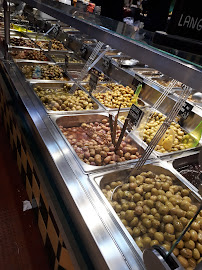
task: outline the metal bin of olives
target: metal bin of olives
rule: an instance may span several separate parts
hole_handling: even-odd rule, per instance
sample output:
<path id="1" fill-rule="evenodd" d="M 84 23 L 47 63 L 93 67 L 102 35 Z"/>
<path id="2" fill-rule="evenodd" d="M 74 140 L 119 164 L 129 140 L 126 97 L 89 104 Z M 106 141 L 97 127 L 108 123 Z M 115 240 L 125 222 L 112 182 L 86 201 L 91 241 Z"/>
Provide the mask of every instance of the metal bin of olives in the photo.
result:
<path id="1" fill-rule="evenodd" d="M 36 32 L 28 33 L 27 31 L 26 35 L 30 38 L 34 40 L 50 40 L 50 36 L 49 38 L 46 34 L 46 37 L 45 35 L 40 33 L 40 34 Z"/>
<path id="2" fill-rule="evenodd" d="M 65 62 L 65 57 L 67 56 L 68 58 L 68 64 L 80 64 L 84 65 L 84 61 L 83 59 L 79 59 L 75 54 L 74 56 L 74 53 L 70 51 L 68 51 L 68 55 L 67 53 L 56 52 L 58 53 L 52 52 L 50 54 L 51 58 L 58 64 L 64 64 Z"/>
<path id="3" fill-rule="evenodd" d="M 82 113 L 85 109 L 85 113 L 87 112 L 98 111 L 103 110 L 101 106 L 98 105 L 93 97 L 90 97 L 88 93 L 81 89 L 77 89 L 73 94 L 69 94 L 68 92 L 74 84 L 73 82 L 63 83 L 52 83 L 33 83 L 32 85 L 36 94 L 41 101 L 45 107 L 48 113 L 66 114 L 69 113 Z"/>
<path id="4" fill-rule="evenodd" d="M 14 58 L 16 62 L 21 62 L 21 61 L 25 62 L 30 61 L 34 62 L 37 61 L 44 61 L 49 62 L 53 60 L 49 57 L 50 56 L 45 55 L 43 51 L 38 48 L 18 48 L 11 48 L 10 51 L 11 56 L 12 54 L 13 60 Z"/>
<path id="5" fill-rule="evenodd" d="M 51 115 L 51 118 L 56 125 L 70 148 L 77 159 L 80 165 L 85 172 L 107 169 L 111 167 L 119 167 L 119 164 L 127 164 L 132 162 L 136 162 L 143 152 L 143 148 L 139 146 L 140 141 L 135 137 L 127 136 L 127 132 L 126 132 L 122 142 L 115 154 L 115 149 L 111 141 L 111 135 L 109 125 L 109 119 L 107 113 L 101 113 L 93 114 L 81 114 L 69 116 L 64 116 L 62 117 L 54 115 Z M 117 125 L 116 139 L 118 138 L 121 132 L 121 127 Z"/>
<path id="6" fill-rule="evenodd" d="M 54 80 L 55 82 L 60 81 L 69 81 L 70 79 L 61 67 L 52 62 L 44 62 L 40 61 L 36 62 L 37 61 L 33 62 L 20 61 L 22 62 L 17 62 L 18 67 L 20 68 L 22 72 L 25 76 L 30 82 L 51 82 Z"/>
<path id="7" fill-rule="evenodd" d="M 134 96 L 134 90 L 128 86 L 126 88 L 122 85 L 115 83 L 108 82 L 106 83 L 99 83 L 96 88 L 97 89 L 93 90 L 92 95 L 108 110 L 116 110 L 118 109 L 120 104 L 122 104 L 120 109 L 129 109 L 133 103 L 132 99 Z M 138 106 L 142 107 L 147 105 L 144 101 L 139 98 L 138 99 Z M 85 88 L 89 91 L 90 88 L 89 85 L 85 85 Z"/>
<path id="8" fill-rule="evenodd" d="M 91 180 L 97 183 L 112 207 L 112 209 L 106 201 L 106 206 L 110 209 L 114 217 L 120 225 L 120 229 L 125 232 L 129 240 L 134 244 L 133 239 L 139 248 L 139 252 L 154 245 L 162 245 L 166 250 L 170 250 L 171 246 L 178 238 L 181 234 L 183 229 L 188 223 L 190 219 L 194 216 L 202 202 L 200 197 L 195 191 L 188 187 L 189 185 L 187 181 L 181 178 L 180 174 L 165 162 L 156 162 L 153 164 L 148 164 L 143 166 L 140 171 L 137 171 L 129 176 L 133 169 L 119 170 L 89 176 Z M 194 269 L 201 259 L 202 249 L 202 210 L 173 252 L 185 269 Z"/>
<path id="9" fill-rule="evenodd" d="M 24 49 L 31 48 L 35 48 L 37 47 L 35 43 L 33 41 L 26 37 L 14 36 L 13 35 L 10 39 L 10 48 L 17 48 Z"/>
<path id="10" fill-rule="evenodd" d="M 176 156 L 190 150 L 197 149 L 201 146 L 201 139 L 197 147 L 192 147 L 192 143 L 193 139 L 184 128 L 181 127 L 178 123 L 173 121 L 168 129 L 159 142 L 154 151 L 156 155 L 162 158 L 167 157 L 165 158 Z M 138 128 L 140 137 L 142 138 L 145 143 L 149 144 L 162 124 L 167 117 L 161 113 L 157 111 L 150 116 L 149 121 L 148 118 L 149 114 L 145 115 L 142 120 Z M 196 116 L 196 118 L 192 118 L 190 119 L 195 127 L 198 125 L 196 121 L 200 120 L 200 116 Z M 150 113 L 149 108 L 147 113 Z M 148 120 L 146 123 L 144 119 Z"/>
<path id="11" fill-rule="evenodd" d="M 50 47 L 50 51 L 55 52 L 59 51 L 62 52 L 68 52 L 69 50 L 65 48 L 62 42 L 55 39 L 46 40 L 44 39 L 42 40 L 41 38 L 40 40 L 38 39 L 36 40 L 35 38 L 35 43 L 43 50 L 45 51 L 49 51 L 49 45 Z"/>

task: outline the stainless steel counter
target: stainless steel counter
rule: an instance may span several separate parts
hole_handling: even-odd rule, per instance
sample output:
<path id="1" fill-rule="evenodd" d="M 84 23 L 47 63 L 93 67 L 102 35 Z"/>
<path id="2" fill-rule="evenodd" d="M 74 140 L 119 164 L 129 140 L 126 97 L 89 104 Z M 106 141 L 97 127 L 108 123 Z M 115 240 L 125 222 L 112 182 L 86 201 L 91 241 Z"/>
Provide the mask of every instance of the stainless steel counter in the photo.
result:
<path id="1" fill-rule="evenodd" d="M 89 254 L 95 269 L 114 269 L 119 270 L 128 269 L 141 270 L 145 269 L 142 259 L 142 253 L 117 216 L 102 193 L 99 186 L 99 180 L 109 175 L 118 177 L 116 172 L 124 174 L 134 166 L 134 163 L 128 162 L 118 165 L 108 167 L 104 166 L 97 170 L 85 168 L 73 151 L 71 147 L 58 129 L 55 123 L 61 117 L 58 111 L 56 116 L 52 111 L 50 116 L 47 112 L 39 99 L 34 92 L 32 87 L 35 83 L 27 81 L 18 67 L 23 65 L 23 63 L 3 60 L 2 54 L 0 63 L 2 72 L 4 72 L 10 83 L 13 93 L 17 92 L 19 98 L 23 104 L 23 108 L 22 113 L 26 116 L 26 121 L 30 127 L 30 132 L 34 133 L 36 142 L 40 147 L 42 156 L 47 163 L 56 185 L 60 193 L 61 198 L 72 217 L 79 232 L 86 245 Z M 185 154 L 185 156 L 199 151 L 191 149 L 190 152 L 177 153 L 173 156 L 165 157 L 165 161 L 157 161 L 158 165 L 177 177 L 183 185 L 190 189 L 193 194 L 200 200 L 201 200 L 198 190 L 194 187 L 175 170 L 167 161 Z M 145 84 L 141 93 L 142 100 L 152 105 L 160 95 L 160 91 L 158 87 Z M 202 119 L 202 111 L 198 108 L 194 107 L 188 119 L 184 121 L 184 127 L 189 131 Z M 80 111 L 75 114 L 62 112 L 62 117 L 69 118 L 80 115 L 87 121 L 96 115 L 95 112 Z M 158 110 L 166 113 L 171 108 L 176 100 L 174 96 L 169 96 Z M 99 104 L 98 107 L 99 115 L 108 115 L 109 111 Z M 113 71 L 116 77 L 121 81 L 120 75 L 115 68 Z M 153 165 L 149 165 L 153 160 L 148 160 L 148 168 L 152 168 Z M 47 81 L 34 81 L 43 84 Z M 127 76 L 131 78 L 130 74 L 126 73 L 125 81 Z M 65 83 L 60 81 L 57 85 Z M 153 158 L 158 158 L 155 153 Z M 135 138 L 139 142 L 141 142 L 139 138 Z M 68 239 L 68 234 L 64 236 Z"/>

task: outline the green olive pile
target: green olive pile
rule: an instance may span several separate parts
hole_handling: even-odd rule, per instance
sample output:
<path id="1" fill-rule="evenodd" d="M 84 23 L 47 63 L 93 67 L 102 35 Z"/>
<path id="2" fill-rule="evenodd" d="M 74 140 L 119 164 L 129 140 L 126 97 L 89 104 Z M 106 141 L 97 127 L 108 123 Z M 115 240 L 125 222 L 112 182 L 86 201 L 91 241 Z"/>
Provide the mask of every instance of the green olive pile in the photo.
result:
<path id="1" fill-rule="evenodd" d="M 129 183 L 124 184 L 120 181 L 115 181 L 105 185 L 104 189 L 102 191 L 113 207 L 121 220 L 141 250 L 154 245 L 162 245 L 166 250 L 170 249 L 172 245 L 177 239 L 188 222 L 195 214 L 197 210 L 197 206 L 194 205 L 191 200 L 188 189 L 176 184 L 172 178 L 163 174 L 157 175 L 150 171 L 134 176 L 130 176 Z M 177 257 L 183 267 L 189 270 L 193 270 L 197 264 L 201 261 L 202 247 L 202 211 L 201 211 L 187 233 L 186 233 L 173 252 Z M 119 185 L 123 185 L 114 192 L 113 201 L 111 201 L 111 197 L 112 191 Z"/>
<path id="2" fill-rule="evenodd" d="M 37 94 L 43 103 L 47 110 L 60 111 L 66 111 L 85 110 L 90 110 L 95 109 L 96 104 L 91 99 L 88 94 L 81 90 L 76 90 L 72 95 L 67 92 L 71 89 L 72 85 L 65 84 L 63 88 L 57 89 L 45 89 L 40 86 L 35 87 L 34 90 Z"/>
<path id="3" fill-rule="evenodd" d="M 107 84 L 102 84 L 103 87 L 106 87 L 110 89 L 110 90 L 104 92 L 96 93 L 93 94 L 95 98 L 99 100 L 104 106 L 111 108 L 119 108 L 120 103 L 121 104 L 121 108 L 124 108 L 131 107 L 132 103 L 132 98 L 134 95 L 134 90 L 128 86 L 125 87 L 122 85 L 117 84 L 113 83 L 105 83 Z"/>
<path id="4" fill-rule="evenodd" d="M 160 141 L 156 147 L 155 150 L 159 152 L 164 153 L 182 150 L 189 148 L 189 145 L 184 143 L 184 138 L 185 140 L 187 136 L 186 134 L 182 129 L 178 123 L 172 122 L 166 133 L 164 141 Z M 166 118 L 162 113 L 154 112 L 147 123 L 144 128 L 143 135 L 143 139 L 146 143 L 150 143 L 157 131 L 160 127 Z M 188 138 L 188 140 L 193 140 L 190 138 L 192 137 Z M 168 135 L 171 134 L 171 130 L 173 135 Z M 168 139 L 171 138 L 170 140 Z"/>
<path id="5" fill-rule="evenodd" d="M 55 65 L 37 65 L 38 66 L 41 68 L 41 76 L 37 79 L 50 80 L 65 80 L 63 71 L 59 66 Z M 35 64 L 35 66 L 24 65 L 22 68 L 22 71 L 26 78 L 29 79 L 34 79 L 34 77 L 33 76 L 36 65 Z"/>

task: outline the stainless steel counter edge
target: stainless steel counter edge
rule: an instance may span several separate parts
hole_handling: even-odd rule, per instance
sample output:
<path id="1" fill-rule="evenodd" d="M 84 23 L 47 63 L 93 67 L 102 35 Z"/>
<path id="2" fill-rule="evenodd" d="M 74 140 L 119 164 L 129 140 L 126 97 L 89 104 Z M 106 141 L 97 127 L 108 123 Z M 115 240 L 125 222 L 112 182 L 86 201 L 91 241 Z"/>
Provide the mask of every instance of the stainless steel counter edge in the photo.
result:
<path id="1" fill-rule="evenodd" d="M 87 176 L 82 173 L 76 161 L 72 156 L 67 146 L 60 148 L 65 143 L 43 108 L 30 89 L 29 83 L 25 81 L 15 64 L 11 62 L 2 61 L 1 64 L 11 82 L 16 88 L 29 116 L 28 120 L 38 136 L 35 138 L 43 144 L 43 154 L 50 163 L 50 171 L 55 176 L 55 181 L 67 208 L 70 212 L 74 221 L 77 221 L 78 229 L 81 233 L 81 237 L 86 241 L 92 261 L 97 269 L 123 269 L 144 269 L 141 259 L 134 252 L 125 240 L 125 239 L 112 220 L 109 214 L 102 203 L 98 198 Z M 67 155 L 63 156 L 63 151 Z"/>

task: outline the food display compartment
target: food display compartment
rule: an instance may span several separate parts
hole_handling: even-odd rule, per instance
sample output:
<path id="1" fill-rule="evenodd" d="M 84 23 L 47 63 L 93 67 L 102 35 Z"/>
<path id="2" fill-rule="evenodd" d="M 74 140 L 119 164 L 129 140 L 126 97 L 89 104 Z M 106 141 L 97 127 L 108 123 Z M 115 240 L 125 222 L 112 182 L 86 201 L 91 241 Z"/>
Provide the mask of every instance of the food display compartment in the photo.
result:
<path id="1" fill-rule="evenodd" d="M 197 106 L 201 108 L 202 108 L 202 102 L 197 102 L 196 100 L 192 99 L 192 95 L 196 93 L 197 92 L 198 94 L 198 91 L 193 89 L 192 88 L 191 95 L 187 98 L 187 102 L 188 101 L 195 106 Z M 179 96 L 182 92 L 183 91 L 181 87 L 180 89 L 175 89 L 173 92 L 173 94 Z"/>
<path id="2" fill-rule="evenodd" d="M 40 33 L 34 32 L 32 33 L 26 33 L 26 35 L 30 38 L 34 40 L 48 40 L 52 39 L 48 36 Z"/>
<path id="3" fill-rule="evenodd" d="M 171 83 L 172 79 L 164 75 L 160 76 L 159 78 L 155 77 L 150 77 L 151 80 L 155 83 L 159 84 L 164 87 L 169 87 L 170 83 Z M 181 85 L 182 83 L 178 81 L 173 88 L 175 89 L 176 88 L 181 88 Z"/>
<path id="4" fill-rule="evenodd" d="M 37 39 L 37 41 L 35 38 L 35 42 L 41 49 L 45 51 L 49 51 L 49 42 L 53 42 L 52 43 L 50 50 L 52 52 L 68 52 L 68 48 L 67 50 L 62 42 L 55 39 L 46 40 L 44 39 L 45 40 L 39 39 L 41 40 Z"/>
<path id="5" fill-rule="evenodd" d="M 22 47 L 15 48 L 11 47 L 9 51 L 13 58 L 16 62 L 36 62 L 40 61 L 41 62 L 51 62 L 53 61 L 51 57 L 48 55 L 44 54 L 44 52 L 38 48 L 20 48 Z"/>
<path id="6" fill-rule="evenodd" d="M 131 144 L 130 145 L 132 146 L 133 150 L 135 150 L 133 155 L 134 159 L 132 159 L 120 162 L 113 162 L 113 164 L 101 165 L 95 166 L 97 165 L 91 165 L 86 163 L 78 157 L 76 151 L 72 145 L 65 136 L 69 136 L 67 133 L 64 135 L 61 129 L 64 128 L 70 128 L 74 129 L 75 127 L 74 134 L 77 135 L 82 131 L 78 131 L 76 128 L 80 127 L 83 123 L 86 124 L 105 121 L 108 123 L 108 114 L 106 113 L 101 113 L 97 114 L 91 113 L 93 114 L 81 114 L 69 116 L 58 116 L 52 115 L 50 116 L 53 121 L 56 125 L 59 131 L 67 143 L 77 160 L 84 172 L 102 171 L 106 169 L 106 170 L 112 168 L 118 168 L 120 165 L 123 166 L 128 164 L 137 162 L 137 157 L 138 156 L 134 157 L 134 154 L 141 155 L 143 152 L 143 148 L 139 146 L 141 143 L 137 137 L 128 136 L 127 138 L 130 142 L 125 145 Z M 87 141 L 86 145 L 88 145 L 88 140 L 93 138 L 89 136 L 89 132 L 87 137 L 84 133 L 84 137 Z M 90 148 L 86 147 L 83 142 L 81 145 L 85 147 L 84 151 L 88 152 Z M 77 140 L 73 140 L 78 143 L 80 138 L 75 139 Z M 113 152 L 109 153 L 112 157 Z M 107 152 L 107 156 L 105 155 L 104 157 L 108 157 L 108 153 Z M 98 138 L 100 138 L 100 132 Z M 73 135 L 71 139 L 75 137 Z M 102 145 L 103 148 L 106 145 Z M 155 156 L 151 156 L 152 159 Z M 95 131 L 94 133 L 91 134 L 95 134 Z M 112 161 L 110 157 L 109 159 L 111 160 Z M 127 131 L 126 134 L 128 134 Z"/>
<path id="7" fill-rule="evenodd" d="M 81 65 L 78 67 L 79 71 L 81 67 L 82 68 L 85 63 L 86 62 L 82 59 L 76 56 L 73 52 L 74 51 L 69 51 L 62 53 L 60 52 L 62 51 L 56 52 L 53 53 L 51 50 L 50 54 L 52 58 L 57 64 L 64 64 L 65 62 L 65 58 L 67 55 L 68 59 L 68 65 L 71 70 L 74 66 L 75 65 Z"/>
<path id="8" fill-rule="evenodd" d="M 118 55 L 120 55 L 121 57 L 122 53 L 121 52 L 115 49 L 112 49 L 108 51 L 104 54 L 107 56 L 112 57 Z"/>
<path id="9" fill-rule="evenodd" d="M 33 82 L 41 82 L 45 83 L 46 82 L 48 83 L 53 81 L 56 82 L 61 82 L 68 81 L 71 79 L 62 68 L 57 65 L 56 64 L 56 63 L 51 62 L 33 61 L 25 62 L 27 61 L 19 61 L 21 62 L 17 62 L 17 64 L 20 69 L 28 81 Z M 33 72 L 34 72 L 33 68 L 37 69 L 35 68 L 38 66 L 42 68 L 44 67 L 47 68 L 47 71 L 50 72 L 51 67 L 54 71 L 54 67 L 55 65 L 60 72 L 62 76 L 57 76 L 57 73 L 54 80 L 54 77 L 52 77 L 54 74 L 50 77 L 51 76 L 47 76 L 43 79 L 40 77 L 33 78 Z"/>
<path id="10" fill-rule="evenodd" d="M 115 170 L 108 172 L 96 173 L 89 176 L 91 181 L 95 181 L 100 188 L 104 193 L 105 198 L 103 198 L 107 207 L 114 217 L 128 238 L 134 245 L 141 257 L 144 249 L 156 244 L 160 245 L 169 250 L 176 239 L 181 235 L 182 229 L 194 215 L 201 203 L 201 198 L 192 188 L 187 180 L 183 179 L 179 173 L 171 166 L 165 162 L 158 161 L 151 164 L 144 165 L 140 170 L 135 172 L 129 181 L 131 183 L 127 185 L 129 175 L 133 169 L 119 170 Z M 190 250 L 189 241 L 184 238 L 173 252 L 182 264 L 184 260 L 180 257 L 186 255 L 184 247 Z M 198 216 L 197 219 L 189 232 L 195 235 L 200 234 L 200 224 L 201 216 Z M 200 259 L 200 243 L 196 238 L 192 238 L 197 248 L 196 252 L 198 260 Z M 186 256 L 184 267 L 188 268 L 189 264 Z M 111 200 L 113 190 L 114 191 L 113 202 Z M 156 174 L 159 178 L 154 178 Z M 177 194 L 175 192 L 179 190 Z M 184 199 L 179 199 L 180 197 Z"/>
<path id="11" fill-rule="evenodd" d="M 98 42 L 97 41 L 96 39 L 86 39 L 82 40 L 83 43 L 91 46 L 96 46 Z"/>
<path id="12" fill-rule="evenodd" d="M 172 150 L 174 146 L 175 149 L 174 141 L 173 140 L 172 147 L 169 152 L 163 152 L 159 151 L 160 147 L 157 151 L 156 149 L 153 151 L 155 155 L 161 158 L 165 159 L 170 158 L 177 157 L 182 154 L 189 151 L 196 150 L 200 148 L 202 144 L 202 140 L 200 140 L 198 145 L 195 147 L 186 148 L 182 149 L 178 146 L 182 144 L 186 147 L 186 144 L 183 144 L 183 141 L 184 135 L 188 134 L 190 131 L 184 127 L 180 126 L 177 122 L 173 121 L 174 125 L 172 124 L 171 129 L 174 131 L 175 135 L 175 139 L 178 139 L 179 143 L 177 145 L 178 150 L 176 149 Z M 151 134 L 151 132 L 157 133 L 156 132 L 154 128 L 152 131 L 152 129 L 154 125 L 150 122 L 153 121 L 155 125 L 156 121 L 156 117 L 166 117 L 166 116 L 158 111 L 154 112 L 154 119 L 148 122 L 144 122 L 147 121 L 150 114 L 150 108 L 146 107 L 145 113 L 139 125 L 137 130 L 136 135 L 143 140 L 145 144 L 148 144 L 147 138 L 151 140 L 147 133 L 149 129 Z M 196 119 L 198 122 L 198 117 L 196 117 L 196 118 L 188 120 L 189 119 L 185 120 L 194 122 L 192 123 L 196 128 L 197 124 Z M 163 140 L 167 139 L 169 135 L 173 135 L 173 132 L 172 132 L 167 134 L 167 135 Z M 147 124 L 147 126 L 149 122 L 149 127 L 145 129 L 145 125 Z M 189 122 L 188 124 L 186 123 L 187 126 L 189 126 Z M 145 131 L 143 132 L 143 126 Z M 144 140 L 144 136 L 146 136 L 145 138 Z M 163 141 L 162 144 L 160 145 L 163 145 Z M 169 143 L 168 141 L 166 144 Z"/>
<path id="13" fill-rule="evenodd" d="M 159 77 L 163 74 L 162 73 L 158 71 L 151 68 L 147 68 L 143 69 L 143 68 L 141 69 L 137 69 L 133 70 L 136 71 L 136 72 L 144 77 Z"/>
<path id="14" fill-rule="evenodd" d="M 87 97 L 91 99 L 92 107 L 92 109 L 86 110 L 88 109 L 78 110 L 64 110 L 60 107 L 63 105 L 63 107 L 66 101 L 67 105 L 70 101 L 67 103 L 67 100 L 54 100 L 54 96 L 53 98 L 52 96 L 48 103 L 48 99 L 45 99 L 47 94 L 48 96 L 49 94 L 53 95 L 55 91 L 56 97 L 57 99 L 57 93 L 60 94 L 65 94 L 66 88 L 65 90 L 63 89 L 65 85 L 69 86 L 73 86 L 74 82 L 69 81 L 68 83 L 61 82 L 59 83 L 54 83 L 54 81 L 50 83 L 32 83 L 32 86 L 37 97 L 44 106 L 46 109 L 47 113 L 52 114 L 60 114 L 58 115 L 65 114 L 70 114 L 75 113 L 73 114 L 80 113 L 89 113 L 97 111 L 103 111 L 103 108 L 99 105 L 97 104 L 95 99 L 94 98 L 89 96 L 83 89 L 79 89 L 81 90 L 85 93 Z M 54 107 L 53 101 L 54 102 L 55 101 L 58 103 L 54 104 L 58 107 L 58 111 L 56 107 L 55 108 L 54 110 L 48 110 L 44 103 L 46 103 L 48 107 L 49 104 Z M 43 90 L 45 95 L 44 96 L 40 96 L 40 92 L 39 91 L 39 96 L 34 89 L 39 87 Z M 77 104 L 74 105 L 77 105 L 78 107 L 79 103 L 77 99 Z M 83 100 L 83 97 L 80 98 Z"/>
<path id="15" fill-rule="evenodd" d="M 201 185 L 202 187 L 202 164 L 199 163 L 199 153 L 195 153 L 195 154 L 190 155 L 178 158 L 177 158 L 174 160 L 172 162 L 173 167 L 184 177 L 195 187 L 196 187 L 198 190 Z"/>
<path id="16" fill-rule="evenodd" d="M 114 105 L 108 106 L 107 107 L 104 99 L 104 103 L 99 99 L 97 95 L 108 92 L 111 95 L 113 95 L 113 90 L 111 89 L 107 86 L 105 85 L 109 84 L 118 85 L 116 86 L 120 85 L 118 84 L 113 81 L 109 82 L 99 82 L 96 89 L 92 91 L 92 94 L 97 101 L 98 102 L 107 110 L 112 111 L 117 110 L 119 106 L 114 103 Z M 140 98 L 138 98 L 138 107 L 148 107 L 149 105 Z M 116 99 L 116 96 L 113 96 L 111 100 L 113 104 L 114 101 L 118 101 L 118 99 Z M 128 110 L 131 108 L 129 107 L 121 107 L 121 110 Z M 85 86 L 86 90 L 89 91 L 90 87 L 87 83 Z M 131 94 L 131 100 L 134 95 L 134 90 L 131 88 L 132 89 Z M 126 101 L 129 102 L 129 100 Z M 123 103 L 123 98 L 122 101 Z M 123 94 L 122 96 L 124 96 Z M 128 97 L 127 98 L 128 100 Z M 132 103 L 131 104 L 132 106 Z"/>
<path id="17" fill-rule="evenodd" d="M 66 33 L 71 34 L 75 34 L 73 33 L 77 34 L 80 33 L 78 32 L 80 31 L 72 27 L 67 27 L 63 26 L 65 27 L 61 27 L 61 30 Z"/>
<path id="18" fill-rule="evenodd" d="M 22 32 L 10 30 L 10 37 L 18 37 L 27 38 L 25 34 L 26 33 L 20 33 Z"/>

